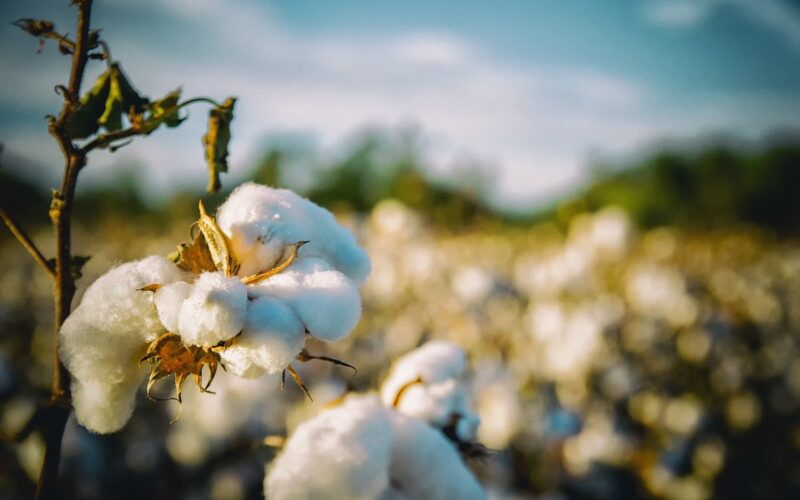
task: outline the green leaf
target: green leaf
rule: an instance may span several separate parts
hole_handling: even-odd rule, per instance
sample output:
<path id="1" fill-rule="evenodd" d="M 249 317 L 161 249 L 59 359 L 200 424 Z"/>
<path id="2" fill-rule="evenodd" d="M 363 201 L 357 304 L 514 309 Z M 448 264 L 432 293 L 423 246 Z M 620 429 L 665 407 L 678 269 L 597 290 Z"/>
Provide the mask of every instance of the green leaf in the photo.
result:
<path id="1" fill-rule="evenodd" d="M 109 94 L 111 81 L 110 70 L 100 75 L 93 86 L 81 99 L 70 115 L 65 124 L 65 130 L 70 139 L 83 139 L 97 132 L 99 126 L 98 122 L 104 112 Z"/>
<path id="2" fill-rule="evenodd" d="M 178 102 L 181 94 L 181 89 L 178 88 L 158 100 L 150 102 L 147 106 L 149 114 L 145 120 L 139 125 L 139 129 L 145 134 L 149 134 L 160 126 L 162 123 L 171 128 L 177 127 L 185 119 L 179 116 Z"/>
<path id="3" fill-rule="evenodd" d="M 209 173 L 209 183 L 207 188 L 208 192 L 217 192 L 221 188 L 220 173 L 227 172 L 228 168 L 227 162 L 228 146 L 231 137 L 230 130 L 230 124 L 233 118 L 233 111 L 236 99 L 229 97 L 220 105 L 211 109 L 209 115 L 207 132 L 203 138 L 204 150 Z"/>
<path id="4" fill-rule="evenodd" d="M 130 83 L 118 64 L 114 63 L 109 70 L 110 88 L 105 104 L 105 108 L 97 123 L 110 132 L 116 131 L 122 129 L 122 113 L 126 113 L 131 121 L 132 121 L 141 114 L 148 100 L 139 95 Z"/>

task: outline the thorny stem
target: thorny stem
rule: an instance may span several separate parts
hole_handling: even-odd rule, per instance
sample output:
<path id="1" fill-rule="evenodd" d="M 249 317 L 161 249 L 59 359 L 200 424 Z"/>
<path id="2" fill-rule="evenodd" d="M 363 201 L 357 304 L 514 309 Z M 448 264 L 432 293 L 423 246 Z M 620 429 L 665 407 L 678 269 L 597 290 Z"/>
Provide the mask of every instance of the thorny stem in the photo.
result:
<path id="1" fill-rule="evenodd" d="M 69 313 L 76 286 L 71 271 L 71 217 L 75 189 L 79 172 L 86 162 L 86 152 L 75 147 L 65 132 L 65 123 L 73 112 L 78 101 L 85 68 L 88 58 L 89 29 L 91 18 L 92 0 L 72 0 L 78 8 L 77 35 L 65 101 L 58 119 L 51 118 L 48 128 L 60 147 L 65 159 L 65 169 L 60 189 L 54 192 L 50 212 L 56 239 L 54 298 L 54 341 L 55 345 L 54 368 L 51 397 L 47 407 L 47 417 L 42 428 L 45 441 L 45 455 L 37 487 L 35 499 L 49 499 L 58 497 L 58 473 L 63 433 L 70 410 L 70 398 L 69 375 L 58 353 L 59 332 Z"/>
<path id="2" fill-rule="evenodd" d="M 52 277 L 55 277 L 55 271 L 53 265 L 47 260 L 21 227 L 11 217 L 1 206 L 0 208 L 0 217 L 20 243 L 29 252 L 36 262 L 42 266 Z"/>

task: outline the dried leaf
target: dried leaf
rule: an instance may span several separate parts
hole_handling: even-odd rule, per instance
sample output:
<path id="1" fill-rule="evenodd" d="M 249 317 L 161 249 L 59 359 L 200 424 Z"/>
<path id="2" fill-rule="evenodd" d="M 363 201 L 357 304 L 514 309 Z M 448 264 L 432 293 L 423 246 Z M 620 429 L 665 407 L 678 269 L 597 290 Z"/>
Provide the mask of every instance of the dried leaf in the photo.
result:
<path id="1" fill-rule="evenodd" d="M 91 89 L 85 94 L 81 98 L 66 122 L 65 126 L 65 130 L 69 138 L 74 139 L 83 139 L 97 132 L 99 126 L 98 122 L 105 112 L 106 102 L 109 96 L 111 83 L 110 70 L 100 75 Z"/>
<path id="2" fill-rule="evenodd" d="M 236 100 L 235 98 L 228 98 L 220 105 L 211 109 L 209 115 L 207 132 L 203 138 L 204 151 L 209 173 L 209 183 L 207 188 L 208 192 L 217 192 L 221 187 L 220 174 L 228 170 L 227 160 L 228 152 L 228 146 L 231 137 L 230 130 L 230 124 L 233 118 L 233 111 Z"/>
<path id="3" fill-rule="evenodd" d="M 71 273 L 72 279 L 76 281 L 82 277 L 82 269 L 86 263 L 90 260 L 91 256 L 74 255 L 71 259 Z"/>
<path id="4" fill-rule="evenodd" d="M 179 117 L 178 103 L 182 90 L 178 88 L 158 100 L 150 102 L 147 106 L 148 115 L 138 126 L 143 133 L 149 134 L 163 124 L 171 128 L 177 127 L 185 118 Z"/>
<path id="5" fill-rule="evenodd" d="M 128 114 L 130 120 L 133 122 L 135 117 L 142 113 L 148 100 L 139 95 L 130 83 L 118 64 L 114 63 L 108 71 L 110 81 L 109 92 L 105 104 L 104 112 L 97 122 L 102 127 L 111 132 L 122 129 L 122 113 Z"/>
<path id="6" fill-rule="evenodd" d="M 45 34 L 50 33 L 54 30 L 54 25 L 51 21 L 43 20 L 39 20 L 28 18 L 23 18 L 11 23 L 32 36 L 40 37 Z"/>

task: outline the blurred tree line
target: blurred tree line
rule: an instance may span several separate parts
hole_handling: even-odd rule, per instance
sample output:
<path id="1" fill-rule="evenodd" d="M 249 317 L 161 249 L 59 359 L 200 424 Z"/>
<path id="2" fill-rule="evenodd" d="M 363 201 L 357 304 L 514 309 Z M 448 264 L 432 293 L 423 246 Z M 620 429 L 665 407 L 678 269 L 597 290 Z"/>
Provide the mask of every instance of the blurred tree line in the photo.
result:
<path id="1" fill-rule="evenodd" d="M 586 189 L 559 208 L 561 217 L 567 219 L 579 211 L 594 211 L 606 205 L 617 205 L 625 209 L 640 227 L 649 228 L 668 225 L 694 229 L 702 229 L 743 224 L 764 227 L 784 235 L 796 235 L 800 233 L 800 142 L 791 140 L 780 144 L 771 145 L 757 151 L 743 152 L 730 147 L 713 145 L 695 153 L 657 152 L 639 163 L 621 168 L 606 166 L 596 168 L 592 181 Z"/>
<path id="2" fill-rule="evenodd" d="M 311 166 L 288 160 L 294 153 L 281 147 L 270 148 L 245 178 L 269 185 L 288 186 L 322 205 L 337 211 L 367 212 L 382 199 L 394 198 L 430 217 L 431 222 L 442 228 L 455 229 L 483 225 L 514 225 L 546 220 L 568 221 L 573 215 L 611 205 L 623 207 L 640 227 L 647 228 L 668 225 L 699 230 L 732 225 L 756 225 L 788 237 L 800 234 L 800 137 L 785 139 L 753 151 L 744 151 L 728 146 L 710 145 L 697 152 L 683 153 L 667 150 L 656 152 L 631 165 L 594 167 L 590 181 L 582 190 L 551 208 L 510 214 L 487 202 L 488 171 L 473 167 L 457 173 L 448 180 L 433 179 L 413 147 L 400 147 L 386 134 L 372 133 L 363 137 L 342 157 Z M 96 215 L 136 217 L 157 226 L 177 217 L 190 218 L 194 200 L 200 193 L 180 192 L 156 205 L 145 201 L 139 179 L 132 174 L 117 177 L 114 183 L 98 188 L 80 190 L 78 194 L 77 219 L 89 223 L 100 220 Z M 0 203 L 10 208 L 26 224 L 48 224 L 45 211 L 49 198 L 45 187 L 17 173 L 24 170 L 0 163 Z M 294 169 L 306 169 L 305 183 L 292 182 Z M 222 192 L 213 196 L 210 205 L 225 199 L 230 191 L 230 185 Z"/>

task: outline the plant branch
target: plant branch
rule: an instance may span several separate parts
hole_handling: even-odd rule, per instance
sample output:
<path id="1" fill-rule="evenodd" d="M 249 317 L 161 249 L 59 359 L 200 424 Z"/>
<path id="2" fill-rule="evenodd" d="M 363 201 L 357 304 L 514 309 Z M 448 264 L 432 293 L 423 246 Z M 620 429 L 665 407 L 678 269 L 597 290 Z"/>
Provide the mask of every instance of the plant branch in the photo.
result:
<path id="1" fill-rule="evenodd" d="M 72 272 L 71 235 L 71 214 L 78 174 L 86 161 L 85 153 L 75 147 L 65 131 L 65 125 L 73 112 L 78 101 L 86 64 L 88 60 L 92 0 L 73 0 L 78 8 L 77 31 L 66 98 L 58 119 L 50 118 L 48 129 L 60 146 L 65 159 L 65 168 L 60 190 L 54 191 L 49 213 L 53 224 L 56 240 L 56 255 L 54 293 L 54 338 L 55 350 L 52 389 L 47 409 L 47 415 L 42 429 L 45 441 L 45 455 L 37 486 L 35 499 L 47 499 L 58 498 L 58 472 L 61 455 L 61 443 L 65 426 L 70 412 L 70 398 L 69 375 L 59 356 L 59 333 L 64 322 L 69 314 L 75 291 L 75 285 Z"/>
<path id="2" fill-rule="evenodd" d="M 78 153 L 84 156 L 95 149 L 104 148 L 110 145 L 112 142 L 136 136 L 142 134 L 142 130 L 134 126 L 126 129 L 122 129 L 112 132 L 104 133 L 96 137 L 78 150 Z"/>
<path id="3" fill-rule="evenodd" d="M 12 233 L 26 250 L 29 252 L 36 262 L 42 266 L 52 277 L 55 277 L 55 272 L 54 267 L 43 255 L 33 242 L 15 220 L 0 206 L 0 217 Z"/>

